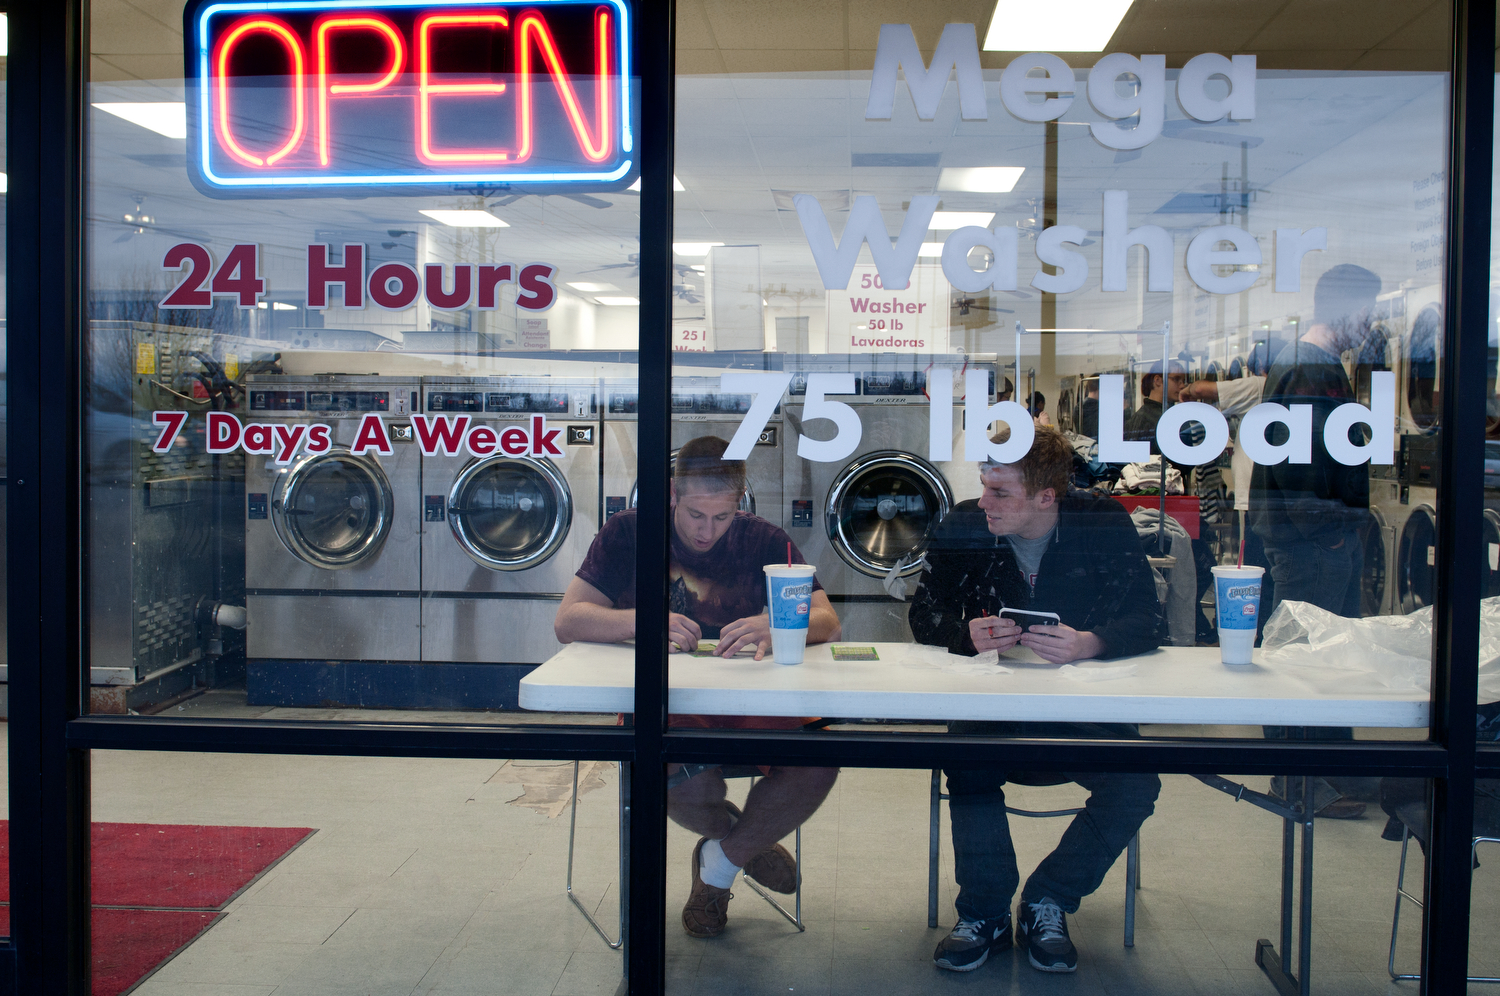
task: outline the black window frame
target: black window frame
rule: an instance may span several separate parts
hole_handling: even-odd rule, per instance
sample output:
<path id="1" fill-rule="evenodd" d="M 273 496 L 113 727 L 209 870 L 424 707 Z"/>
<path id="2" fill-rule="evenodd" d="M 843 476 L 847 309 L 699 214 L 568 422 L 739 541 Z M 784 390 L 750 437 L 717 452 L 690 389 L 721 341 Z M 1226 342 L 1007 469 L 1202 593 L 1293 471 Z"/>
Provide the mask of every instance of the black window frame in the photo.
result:
<path id="1" fill-rule="evenodd" d="M 12 936 L 0 949 L 0 993 L 85 993 L 89 961 L 89 751 L 97 749 L 367 756 L 605 759 L 625 762 L 631 787 L 627 980 L 632 994 L 665 991 L 666 763 L 704 760 L 900 768 L 1003 763 L 1035 769 L 1192 773 L 1400 775 L 1433 779 L 1434 808 L 1423 937 L 1424 992 L 1463 992 L 1469 951 L 1469 844 L 1475 777 L 1500 778 L 1500 748 L 1475 744 L 1477 675 L 1453 662 L 1478 659 L 1481 549 L 1465 525 L 1482 519 L 1482 460 L 1456 458 L 1482 450 L 1487 333 L 1496 17 L 1494 0 L 1454 0 L 1444 370 L 1435 609 L 1431 737 L 1409 744 L 1311 741 L 1043 740 L 829 732 L 813 738 L 781 733 L 666 730 L 667 467 L 670 429 L 674 9 L 672 0 L 640 0 L 637 57 L 642 74 L 640 507 L 660 514 L 640 516 L 636 709 L 634 727 L 605 729 L 161 719 L 86 715 L 88 622 L 83 366 L 85 167 L 84 115 L 87 21 L 86 0 L 33 0 L 8 6 L 11 41 L 7 68 L 9 416 L 9 760 Z"/>

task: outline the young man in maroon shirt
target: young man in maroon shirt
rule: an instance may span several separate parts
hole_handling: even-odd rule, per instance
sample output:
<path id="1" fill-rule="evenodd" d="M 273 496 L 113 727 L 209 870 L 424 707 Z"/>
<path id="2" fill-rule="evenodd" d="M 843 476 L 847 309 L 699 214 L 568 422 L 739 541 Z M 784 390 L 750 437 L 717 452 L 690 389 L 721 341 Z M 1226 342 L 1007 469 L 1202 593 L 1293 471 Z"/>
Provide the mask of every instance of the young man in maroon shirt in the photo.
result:
<path id="1" fill-rule="evenodd" d="M 785 532 L 771 523 L 737 509 L 746 489 L 745 462 L 722 459 L 728 443 L 716 437 L 699 437 L 678 451 L 671 488 L 672 514 L 669 638 L 675 652 L 694 652 L 700 640 L 718 640 L 713 655 L 729 659 L 743 648 L 754 648 L 754 660 L 762 660 L 772 649 L 763 566 L 784 561 L 790 545 L 793 563 L 806 563 Z M 670 765 L 668 815 L 680 825 L 702 835 L 692 857 L 692 891 L 683 911 L 684 930 L 693 937 L 714 937 L 725 929 L 732 882 L 740 871 L 775 891 L 790 893 L 796 890 L 797 870 L 793 856 L 778 842 L 814 813 L 838 776 L 835 768 L 764 767 L 741 812 L 725 799 L 726 787 L 721 768 Z M 635 638 L 636 513 L 632 510 L 615 514 L 600 532 L 564 596 L 554 625 L 559 641 L 618 642 Z M 672 715 L 669 722 L 676 727 L 755 729 L 800 729 L 808 718 Z M 837 640 L 841 626 L 824 590 L 814 581 L 807 643 Z"/>

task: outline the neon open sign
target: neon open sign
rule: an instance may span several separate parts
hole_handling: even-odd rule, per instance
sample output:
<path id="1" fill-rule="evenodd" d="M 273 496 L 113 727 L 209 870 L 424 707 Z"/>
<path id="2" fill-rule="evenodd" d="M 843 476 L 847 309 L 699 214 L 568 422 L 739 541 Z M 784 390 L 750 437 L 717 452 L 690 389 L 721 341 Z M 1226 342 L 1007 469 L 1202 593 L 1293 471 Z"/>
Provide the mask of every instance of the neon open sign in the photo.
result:
<path id="1" fill-rule="evenodd" d="M 274 0 L 190 4 L 184 14 L 190 87 L 189 160 L 196 183 L 217 194 L 360 187 L 509 184 L 614 187 L 629 183 L 635 169 L 631 51 L 632 16 L 626 0 L 529 0 L 523 3 L 427 0 Z"/>

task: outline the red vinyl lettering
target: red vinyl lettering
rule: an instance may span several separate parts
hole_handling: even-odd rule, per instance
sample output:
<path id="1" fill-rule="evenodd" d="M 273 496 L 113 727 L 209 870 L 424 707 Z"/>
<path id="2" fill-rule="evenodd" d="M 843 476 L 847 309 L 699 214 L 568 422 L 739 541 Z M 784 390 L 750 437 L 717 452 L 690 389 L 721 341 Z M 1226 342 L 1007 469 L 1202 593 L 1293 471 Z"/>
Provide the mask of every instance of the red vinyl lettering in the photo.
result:
<path id="1" fill-rule="evenodd" d="M 562 456 L 563 452 L 554 441 L 561 433 L 561 429 L 556 428 L 552 429 L 547 428 L 545 416 L 540 414 L 533 414 L 531 418 L 531 456 Z"/>
<path id="2" fill-rule="evenodd" d="M 177 436 L 188 417 L 188 413 L 184 411 L 158 411 L 153 413 L 153 424 L 163 427 L 152 447 L 154 453 L 165 453 L 170 451 Z"/>
<path id="3" fill-rule="evenodd" d="M 498 306 L 497 288 L 500 283 L 514 282 L 513 267 L 509 264 L 497 265 L 480 265 L 478 281 L 478 309 L 483 310 L 495 310 Z"/>
<path id="4" fill-rule="evenodd" d="M 277 445 L 276 450 L 276 463 L 281 464 L 288 464 L 293 460 L 306 439 L 307 427 L 301 424 L 276 424 L 274 427 Z"/>
<path id="5" fill-rule="evenodd" d="M 426 299 L 432 307 L 441 310 L 460 310 L 466 308 L 473 295 L 473 265 L 456 265 L 454 269 L 453 292 L 445 291 L 444 264 L 430 263 L 424 267 L 424 285 Z"/>
<path id="6" fill-rule="evenodd" d="M 379 414 L 371 412 L 363 416 L 356 434 L 356 438 L 349 451 L 354 455 L 360 456 L 372 449 L 382 455 L 388 456 L 394 453 L 383 422 Z"/>
<path id="7" fill-rule="evenodd" d="M 237 306 L 242 309 L 254 308 L 260 295 L 264 293 L 265 281 L 258 275 L 258 246 L 253 244 L 236 244 L 215 273 L 211 284 L 213 293 L 237 296 Z"/>
<path id="8" fill-rule="evenodd" d="M 416 270 L 406 263 L 389 262 L 376 268 L 369 278 L 368 291 L 371 298 L 380 308 L 387 310 L 404 310 L 412 305 L 420 293 L 420 282 Z M 396 281 L 400 288 L 393 293 L 389 286 L 392 281 Z"/>
<path id="9" fill-rule="evenodd" d="M 470 429 L 465 441 L 468 452 L 475 457 L 482 457 L 489 456 L 495 451 L 498 437 L 494 430 L 486 426 L 477 425 Z"/>
<path id="10" fill-rule="evenodd" d="M 454 456 L 458 453 L 471 418 L 466 415 L 448 415 L 432 416 L 413 414 L 411 419 L 421 452 L 425 456 L 443 455 Z"/>
<path id="11" fill-rule="evenodd" d="M 164 257 L 162 265 L 163 270 L 180 269 L 187 265 L 191 267 L 174 290 L 161 301 L 159 308 L 207 309 L 212 307 L 212 294 L 203 285 L 208 282 L 213 266 L 212 256 L 207 248 L 195 243 L 181 243 L 170 248 Z"/>
<path id="12" fill-rule="evenodd" d="M 232 453 L 239 445 L 242 434 L 241 422 L 233 415 L 225 412 L 210 412 L 207 416 L 207 453 Z"/>
<path id="13" fill-rule="evenodd" d="M 505 454 L 513 456 L 525 456 L 531 444 L 526 430 L 517 426 L 512 426 L 505 429 L 500 433 L 499 444 L 500 448 Z"/>
<path id="14" fill-rule="evenodd" d="M 364 265 L 362 244 L 346 244 L 343 248 L 343 265 L 331 266 L 327 260 L 328 246 L 324 244 L 307 245 L 307 307 L 314 309 L 326 309 L 328 300 L 327 289 L 329 283 L 342 284 L 343 308 L 357 310 L 364 308 Z"/>
<path id="15" fill-rule="evenodd" d="M 271 424 L 250 423 L 244 426 L 240 445 L 247 454 L 271 454 L 275 452 L 275 435 Z"/>
<path id="16" fill-rule="evenodd" d="M 556 301 L 556 289 L 551 280 L 557 269 L 549 264 L 534 263 L 521 268 L 519 283 L 521 290 L 516 302 L 518 307 L 532 311 L 547 311 Z"/>
<path id="17" fill-rule="evenodd" d="M 328 452 L 332 445 L 331 434 L 331 427 L 325 424 L 314 424 L 309 427 L 305 449 L 308 453 L 319 454 Z"/>
<path id="18" fill-rule="evenodd" d="M 328 101 L 330 96 L 368 96 L 386 88 L 399 76 L 405 60 L 405 48 L 401 35 L 392 23 L 384 18 L 371 15 L 328 17 L 319 21 L 314 32 L 317 57 L 318 99 L 317 146 L 320 166 L 329 166 L 329 126 Z M 329 83 L 330 52 L 329 35 L 334 32 L 352 30 L 373 31 L 383 36 L 388 44 L 391 58 L 385 73 L 371 83 Z"/>

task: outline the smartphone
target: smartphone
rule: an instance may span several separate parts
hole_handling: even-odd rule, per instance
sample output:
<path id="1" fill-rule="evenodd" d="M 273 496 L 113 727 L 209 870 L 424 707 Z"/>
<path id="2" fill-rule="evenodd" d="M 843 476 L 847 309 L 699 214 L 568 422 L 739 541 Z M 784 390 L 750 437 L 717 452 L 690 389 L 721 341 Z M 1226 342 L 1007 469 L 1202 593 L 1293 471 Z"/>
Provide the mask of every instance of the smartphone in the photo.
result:
<path id="1" fill-rule="evenodd" d="M 997 615 L 1001 617 L 1009 616 L 1024 629 L 1034 625 L 1060 625 L 1060 616 L 1056 613 L 1007 608 L 1000 609 Z"/>

